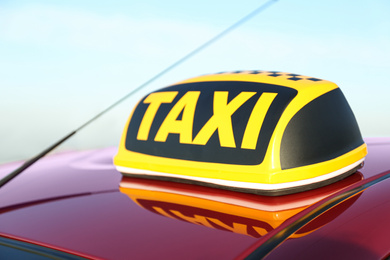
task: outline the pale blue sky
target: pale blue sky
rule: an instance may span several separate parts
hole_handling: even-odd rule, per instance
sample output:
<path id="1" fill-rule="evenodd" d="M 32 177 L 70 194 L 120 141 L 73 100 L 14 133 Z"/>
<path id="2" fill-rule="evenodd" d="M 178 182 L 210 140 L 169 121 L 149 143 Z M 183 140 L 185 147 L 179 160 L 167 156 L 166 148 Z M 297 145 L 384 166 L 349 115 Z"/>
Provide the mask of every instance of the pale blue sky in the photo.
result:
<path id="1" fill-rule="evenodd" d="M 0 132 L 0 162 L 23 159 L 35 154 L 74 129 L 119 98 L 230 25 L 265 2 L 249 0 L 235 1 L 197 1 L 191 2 L 171 0 L 159 1 L 46 1 L 3 1 L 0 5 L 0 117 L 2 121 Z M 363 136 L 389 136 L 390 86 L 388 79 L 390 68 L 390 2 L 386 0 L 368 1 L 325 1 L 279 0 L 268 9 L 182 65 L 155 82 L 82 132 L 74 139 L 66 143 L 62 149 L 82 149 L 117 145 L 122 129 L 135 101 L 151 90 L 190 77 L 213 72 L 252 69 L 286 71 L 330 80 L 338 84 L 347 98 L 358 120 Z"/>

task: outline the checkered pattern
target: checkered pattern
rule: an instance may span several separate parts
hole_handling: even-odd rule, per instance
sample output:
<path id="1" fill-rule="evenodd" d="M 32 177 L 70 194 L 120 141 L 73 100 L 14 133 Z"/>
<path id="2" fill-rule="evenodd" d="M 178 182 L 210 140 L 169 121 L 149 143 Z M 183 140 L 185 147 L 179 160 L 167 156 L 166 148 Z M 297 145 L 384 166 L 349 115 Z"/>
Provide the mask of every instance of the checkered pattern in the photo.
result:
<path id="1" fill-rule="evenodd" d="M 246 70 L 244 71 L 240 71 L 224 72 L 214 73 L 217 74 L 264 74 L 271 77 L 284 77 L 288 80 L 297 81 L 304 80 L 308 80 L 316 82 L 318 81 L 322 81 L 322 79 L 321 79 L 310 77 L 305 76 L 297 74 L 288 73 L 276 71 L 268 71 L 256 70 L 250 71 Z"/>

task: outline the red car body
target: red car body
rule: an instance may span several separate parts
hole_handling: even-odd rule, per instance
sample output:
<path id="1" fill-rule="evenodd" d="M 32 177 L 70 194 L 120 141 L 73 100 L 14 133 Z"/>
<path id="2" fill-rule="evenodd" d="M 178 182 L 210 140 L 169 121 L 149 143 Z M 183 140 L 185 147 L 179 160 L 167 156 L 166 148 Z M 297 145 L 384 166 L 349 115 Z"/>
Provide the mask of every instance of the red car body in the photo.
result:
<path id="1" fill-rule="evenodd" d="M 368 146 L 368 155 L 363 168 L 353 175 L 337 183 L 315 190 L 277 197 L 268 197 L 214 189 L 205 187 L 159 181 L 125 178 L 116 170 L 111 161 L 117 149 L 113 148 L 91 151 L 65 153 L 50 156 L 39 161 L 0 189 L 0 238 L 24 242 L 87 258 L 100 259 L 253 259 L 264 257 L 271 259 L 375 259 L 387 257 L 390 251 L 390 224 L 388 220 L 390 216 L 390 138 L 371 138 L 365 140 Z M 0 177 L 4 176 L 17 167 L 18 163 L 0 166 Z M 252 217 L 244 216 L 242 209 L 253 213 Z M 263 220 L 256 219 L 256 214 L 267 217 Z"/>

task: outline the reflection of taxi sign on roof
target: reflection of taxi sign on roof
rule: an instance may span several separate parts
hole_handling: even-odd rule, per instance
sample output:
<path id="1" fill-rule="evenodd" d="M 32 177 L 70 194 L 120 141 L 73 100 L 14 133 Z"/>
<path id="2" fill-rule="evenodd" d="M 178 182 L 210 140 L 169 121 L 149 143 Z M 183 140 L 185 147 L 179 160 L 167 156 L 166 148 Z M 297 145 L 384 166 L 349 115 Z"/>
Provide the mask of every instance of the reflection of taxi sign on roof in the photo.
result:
<path id="1" fill-rule="evenodd" d="M 319 187 L 341 179 L 354 172 L 360 167 L 367 152 L 354 116 L 340 89 L 332 82 L 294 74 L 259 71 L 243 71 L 202 76 L 183 81 L 152 93 L 143 98 L 135 108 L 123 133 L 118 153 L 114 159 L 117 169 L 125 175 L 153 178 L 167 179 L 267 195 L 280 195 Z"/>
<path id="2" fill-rule="evenodd" d="M 342 180 L 322 188 L 291 195 L 276 197 L 260 196 L 229 191 L 225 191 L 185 184 L 161 181 L 123 177 L 120 184 L 120 191 L 130 197 L 140 207 L 157 214 L 174 219 L 208 227 L 242 234 L 257 238 L 262 236 L 275 229 L 288 219 L 322 199 L 362 180 L 362 175 L 358 172 Z M 360 194 L 339 204 L 309 223 L 305 227 L 293 234 L 290 238 L 300 237 L 312 232 L 329 222 L 339 215 L 358 199 Z"/>

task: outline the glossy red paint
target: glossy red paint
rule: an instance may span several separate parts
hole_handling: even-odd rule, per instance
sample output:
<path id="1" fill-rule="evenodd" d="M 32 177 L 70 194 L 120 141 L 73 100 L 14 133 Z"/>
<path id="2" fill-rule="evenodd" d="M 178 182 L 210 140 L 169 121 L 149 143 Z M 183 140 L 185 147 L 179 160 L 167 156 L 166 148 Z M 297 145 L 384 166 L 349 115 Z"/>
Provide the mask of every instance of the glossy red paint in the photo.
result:
<path id="1" fill-rule="evenodd" d="M 333 220 L 319 229 L 299 239 L 288 239 L 269 254 L 265 259 L 303 259 L 378 259 L 386 257 L 389 253 L 390 249 L 387 237 L 390 231 L 390 226 L 387 220 L 390 215 L 390 200 L 389 193 L 390 179 L 386 179 L 368 188 L 361 193 L 354 196 L 359 198 L 346 210 Z M 365 165 L 361 172 L 364 176 L 365 180 L 352 186 L 357 186 L 382 176 L 390 176 L 388 154 L 390 150 L 390 145 L 389 138 L 368 139 L 369 154 Z M 277 235 L 277 232 L 289 226 L 334 196 L 333 195 L 319 202 L 289 219 L 278 228 L 278 230 L 274 230 L 263 237 L 238 258 L 243 259 L 251 254 L 255 249 L 260 247 L 268 240 Z M 318 218 L 334 218 L 326 212 Z M 302 230 L 310 225 L 310 221 Z M 385 169 L 388 171 L 379 172 Z"/>
<path id="2" fill-rule="evenodd" d="M 119 191 L 121 176 L 114 168 L 111 161 L 115 151 L 114 147 L 97 151 L 89 151 L 51 156 L 40 161 L 22 174 L 0 189 L 0 235 L 28 241 L 91 258 L 112 259 L 149 259 L 153 258 L 166 259 L 230 259 L 244 255 L 257 246 L 267 235 L 260 239 L 215 228 L 211 228 L 160 215 L 139 206 L 127 195 Z M 340 211 L 334 214 L 315 230 L 299 238 L 289 239 L 270 254 L 268 258 L 337 257 L 380 257 L 389 252 L 386 243 L 390 228 L 387 220 L 390 215 L 389 179 L 370 187 Z M 233 200 L 259 201 L 268 207 L 278 207 L 282 200 L 293 208 L 294 202 L 308 200 L 311 205 L 315 196 L 320 199 L 333 194 L 328 190 L 323 197 L 318 194 L 319 190 L 297 194 L 293 196 L 283 196 L 277 199 L 200 187 L 192 187 L 173 184 L 176 188 L 183 190 L 195 189 L 197 193 L 205 194 L 229 203 Z M 365 179 L 390 169 L 390 161 L 388 157 L 390 150 L 390 139 L 374 139 L 368 142 L 368 156 L 364 168 L 360 171 Z M 0 167 L 0 174 L 4 174 L 12 170 L 13 164 Z M 276 226 L 274 233 L 280 228 Z M 330 188 L 325 186 L 322 191 Z"/>
<path id="3" fill-rule="evenodd" d="M 6 185 L 0 189 L 0 207 L 3 209 L 10 206 L 50 199 L 98 192 L 118 190 L 118 186 L 121 176 L 114 168 L 112 164 L 112 157 L 115 152 L 115 147 L 98 151 L 88 151 L 59 154 L 45 158 L 33 165 Z M 0 177 L 4 176 L 16 168 L 17 164 L 10 164 L 0 167 Z"/>
<path id="4" fill-rule="evenodd" d="M 212 259 L 227 258 L 237 255 L 256 240 L 253 238 L 228 232 L 208 228 L 163 217 L 143 209 L 136 205 L 129 197 L 119 192 L 119 183 L 121 176 L 113 167 L 110 161 L 116 150 L 112 148 L 96 152 L 83 152 L 80 159 L 76 154 L 59 155 L 52 158 L 48 158 L 38 163 L 1 189 L 0 194 L 2 209 L 0 216 L 0 235 L 20 239 L 55 248 L 60 248 L 65 251 L 89 257 L 107 259 L 126 259 L 130 258 L 141 259 L 171 258 L 169 259 L 207 258 Z"/>
<path id="5" fill-rule="evenodd" d="M 300 259 L 304 258 L 311 259 L 383 259 L 390 253 L 389 243 L 390 225 L 387 223 L 390 215 L 390 178 L 365 190 L 351 207 L 335 219 L 320 229 L 300 239 L 294 240 L 291 239 L 287 240 L 271 253 L 266 259 Z"/>

